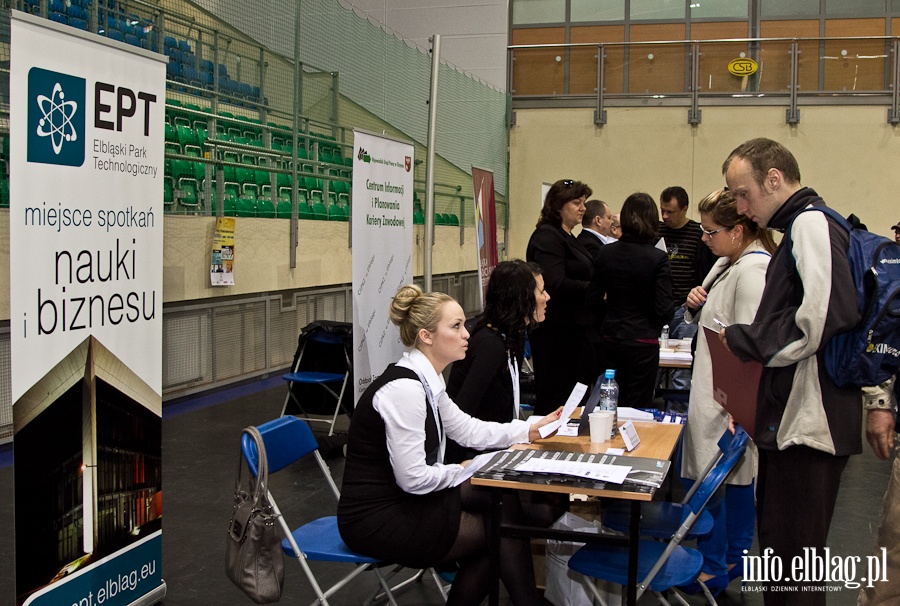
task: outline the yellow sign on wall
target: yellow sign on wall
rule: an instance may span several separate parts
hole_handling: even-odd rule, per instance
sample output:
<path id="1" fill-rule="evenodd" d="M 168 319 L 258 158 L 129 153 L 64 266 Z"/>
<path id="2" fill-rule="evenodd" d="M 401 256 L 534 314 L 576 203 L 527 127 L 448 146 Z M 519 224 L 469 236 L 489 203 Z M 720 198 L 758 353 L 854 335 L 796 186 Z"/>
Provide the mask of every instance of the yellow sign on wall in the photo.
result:
<path id="1" fill-rule="evenodd" d="M 728 71 L 735 76 L 748 76 L 756 73 L 758 66 L 757 62 L 751 58 L 734 58 L 728 65 Z"/>

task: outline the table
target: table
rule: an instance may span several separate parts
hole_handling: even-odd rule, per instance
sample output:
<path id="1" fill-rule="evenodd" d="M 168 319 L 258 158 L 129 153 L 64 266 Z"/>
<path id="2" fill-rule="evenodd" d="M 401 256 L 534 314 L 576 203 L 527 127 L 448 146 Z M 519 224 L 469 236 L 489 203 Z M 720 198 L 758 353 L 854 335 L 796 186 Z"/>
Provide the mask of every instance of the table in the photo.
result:
<path id="1" fill-rule="evenodd" d="M 499 606 L 499 557 L 501 536 L 565 540 L 583 543 L 595 543 L 636 544 L 640 539 L 640 502 L 652 500 L 655 490 L 647 492 L 637 492 L 577 487 L 560 484 L 535 484 L 523 482 L 472 477 L 471 484 L 492 488 L 493 510 L 490 542 L 491 560 L 491 586 L 489 603 L 493 606 Z M 503 494 L 507 490 L 526 490 L 561 493 L 574 493 L 627 500 L 631 502 L 631 524 L 628 537 L 615 537 L 527 526 L 499 525 Z M 672 455 L 682 430 L 682 425 L 650 422 L 633 422 L 641 440 L 640 446 L 625 455 L 668 460 Z M 619 433 L 615 439 L 601 444 L 591 443 L 588 436 L 555 436 L 535 443 L 520 445 L 516 447 L 594 453 L 605 452 L 607 448 L 624 448 L 624 443 Z M 626 589 L 626 603 L 635 606 L 637 599 L 637 575 L 638 553 L 636 548 L 629 553 L 628 585 Z"/>

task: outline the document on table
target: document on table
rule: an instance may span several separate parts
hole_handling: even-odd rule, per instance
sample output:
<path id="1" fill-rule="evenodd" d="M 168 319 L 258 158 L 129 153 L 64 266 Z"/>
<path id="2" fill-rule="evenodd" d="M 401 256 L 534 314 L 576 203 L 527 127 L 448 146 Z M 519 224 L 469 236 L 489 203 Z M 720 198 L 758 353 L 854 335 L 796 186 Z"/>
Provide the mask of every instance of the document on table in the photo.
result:
<path id="1" fill-rule="evenodd" d="M 516 471 L 538 473 L 561 474 L 585 478 L 593 480 L 622 484 L 625 480 L 632 468 L 628 466 L 603 464 L 599 463 L 580 462 L 558 459 L 550 459 L 534 457 L 516 466 Z"/>
<path id="2" fill-rule="evenodd" d="M 467 467 L 464 468 L 462 472 L 454 481 L 452 485 L 454 487 L 461 484 L 476 474 L 483 466 L 491 461 L 497 453 L 495 452 L 487 452 L 476 456 Z"/>
<path id="3" fill-rule="evenodd" d="M 540 436 L 544 438 L 550 435 L 568 423 L 569 419 L 581 401 L 587 389 L 587 385 L 577 382 L 564 406 L 559 419 L 539 428 Z"/>

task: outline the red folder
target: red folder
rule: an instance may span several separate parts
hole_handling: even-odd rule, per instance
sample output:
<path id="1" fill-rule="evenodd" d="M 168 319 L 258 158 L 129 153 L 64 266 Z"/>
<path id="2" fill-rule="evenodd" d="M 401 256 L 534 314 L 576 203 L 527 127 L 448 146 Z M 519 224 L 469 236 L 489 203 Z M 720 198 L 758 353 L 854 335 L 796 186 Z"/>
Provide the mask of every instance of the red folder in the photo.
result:
<path id="1" fill-rule="evenodd" d="M 713 397 L 744 429 L 752 440 L 754 437 L 759 384 L 763 366 L 756 361 L 744 362 L 728 350 L 721 341 L 717 331 L 704 326 L 705 333 L 712 365 Z"/>

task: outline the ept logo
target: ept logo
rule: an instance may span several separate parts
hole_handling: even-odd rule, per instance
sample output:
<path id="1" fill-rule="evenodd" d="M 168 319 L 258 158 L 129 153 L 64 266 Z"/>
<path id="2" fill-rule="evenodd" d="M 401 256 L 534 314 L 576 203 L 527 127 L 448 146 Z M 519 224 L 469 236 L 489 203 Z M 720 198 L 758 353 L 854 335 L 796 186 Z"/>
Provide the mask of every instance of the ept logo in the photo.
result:
<path id="1" fill-rule="evenodd" d="M 86 79 L 33 67 L 28 74 L 28 134 L 27 161 L 31 162 L 73 166 L 82 166 L 85 158 L 85 111 Z"/>

